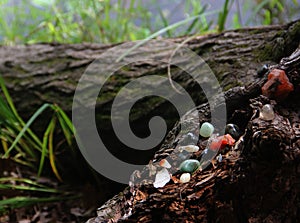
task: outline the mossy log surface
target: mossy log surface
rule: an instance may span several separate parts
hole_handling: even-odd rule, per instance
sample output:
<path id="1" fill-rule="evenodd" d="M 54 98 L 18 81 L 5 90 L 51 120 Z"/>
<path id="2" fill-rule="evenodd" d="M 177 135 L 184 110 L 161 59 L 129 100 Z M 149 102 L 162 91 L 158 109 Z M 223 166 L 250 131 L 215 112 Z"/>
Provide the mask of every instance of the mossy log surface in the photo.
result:
<path id="1" fill-rule="evenodd" d="M 28 117 L 41 105 L 46 102 L 55 103 L 62 107 L 65 111 L 70 112 L 72 108 L 73 97 L 78 81 L 87 67 L 100 55 L 116 45 L 87 44 L 36 44 L 20 46 L 0 46 L 0 72 L 4 79 L 17 107 L 21 111 L 23 116 Z M 256 70 L 265 62 L 276 63 L 281 58 L 290 54 L 298 45 L 300 29 L 300 21 L 281 26 L 272 26 L 256 28 L 250 28 L 228 31 L 218 34 L 213 34 L 191 38 L 185 45 L 194 51 L 206 61 L 219 80 L 224 91 L 236 86 L 247 85 L 255 80 Z M 129 64 L 126 68 L 116 71 L 116 78 L 106 82 L 108 91 L 104 91 L 97 103 L 97 109 L 104 111 L 109 110 L 114 97 L 121 86 L 138 77 L 154 74 L 167 76 L 167 65 L 159 61 L 154 61 L 150 63 L 146 61 Z M 184 87 L 191 95 L 197 104 L 203 103 L 205 99 L 197 89 L 177 67 L 172 68 L 172 78 Z M 163 106 L 163 102 L 155 100 L 149 100 L 144 106 L 140 106 L 132 111 L 134 121 L 141 120 L 155 108 L 159 110 Z M 148 52 L 162 58 L 171 56 L 172 51 L 163 49 L 159 41 L 149 45 Z M 110 58 L 118 58 L 120 52 L 114 51 L 112 57 L 100 62 L 109 65 L 114 62 Z M 186 40 L 186 38 L 177 38 L 168 40 L 179 44 Z M 99 119 L 107 117 L 103 114 Z"/>

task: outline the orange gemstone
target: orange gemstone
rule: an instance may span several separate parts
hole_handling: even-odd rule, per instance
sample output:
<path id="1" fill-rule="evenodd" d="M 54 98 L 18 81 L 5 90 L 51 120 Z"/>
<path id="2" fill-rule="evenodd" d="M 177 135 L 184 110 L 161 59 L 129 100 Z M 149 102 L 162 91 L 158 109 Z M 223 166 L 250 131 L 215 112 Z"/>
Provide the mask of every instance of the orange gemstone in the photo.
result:
<path id="1" fill-rule="evenodd" d="M 290 92 L 294 90 L 293 84 L 289 82 L 289 80 L 284 71 L 279 69 L 274 69 L 269 73 L 268 78 L 268 80 L 264 85 L 262 88 L 262 94 L 267 97 L 271 99 L 274 99 L 278 101 L 282 101 L 288 96 Z"/>
<path id="2" fill-rule="evenodd" d="M 227 146 L 233 146 L 235 142 L 235 141 L 232 137 L 231 135 L 227 134 L 226 135 L 220 136 L 215 139 L 213 139 L 213 140 L 210 144 L 209 148 L 212 150 L 223 149 Z"/>

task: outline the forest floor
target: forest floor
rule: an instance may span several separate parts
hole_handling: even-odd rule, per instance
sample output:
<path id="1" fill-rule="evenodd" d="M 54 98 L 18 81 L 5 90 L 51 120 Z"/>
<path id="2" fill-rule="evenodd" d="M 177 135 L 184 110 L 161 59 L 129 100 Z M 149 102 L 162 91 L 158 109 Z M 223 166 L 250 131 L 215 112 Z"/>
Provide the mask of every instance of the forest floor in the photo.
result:
<path id="1" fill-rule="evenodd" d="M 48 188 L 56 189 L 63 192 L 60 194 L 54 194 L 31 190 L 21 190 L 16 187 L 19 186 L 25 186 L 25 183 L 12 180 L 10 181 L 11 185 L 15 185 L 16 188 L 0 188 L 0 196 L 2 201 L 6 200 L 17 199 L 8 205 L 0 206 L 0 223 L 27 223 L 66 222 L 72 223 L 79 222 L 81 223 L 96 215 L 97 208 L 106 200 L 116 193 L 121 190 L 120 185 L 109 183 L 108 182 L 105 190 L 98 188 L 87 180 L 78 179 L 78 183 L 70 183 L 66 182 L 62 183 L 53 177 L 41 177 L 37 178 L 35 173 L 31 171 L 27 168 L 9 159 L 2 159 L 0 162 L 0 176 L 15 179 L 30 179 Z M 55 200 L 51 202 L 47 202 L 47 199 L 53 199 Z M 42 202 L 34 201 L 34 199 L 41 199 Z M 105 191 L 105 193 L 99 193 L 99 191 Z"/>

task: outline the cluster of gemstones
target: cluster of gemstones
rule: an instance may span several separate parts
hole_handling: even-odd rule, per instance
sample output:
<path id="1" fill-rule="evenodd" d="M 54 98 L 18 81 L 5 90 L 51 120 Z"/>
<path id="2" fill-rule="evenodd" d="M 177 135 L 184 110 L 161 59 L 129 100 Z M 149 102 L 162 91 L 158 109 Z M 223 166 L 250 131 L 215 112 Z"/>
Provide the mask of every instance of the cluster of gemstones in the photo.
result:
<path id="1" fill-rule="evenodd" d="M 222 150 L 226 147 L 234 146 L 235 141 L 241 136 L 240 131 L 237 125 L 233 124 L 227 124 L 225 131 L 225 135 L 219 136 L 218 134 L 214 134 L 214 126 L 208 122 L 204 122 L 201 126 L 199 133 L 203 139 L 208 139 L 207 148 L 202 153 L 202 154 L 206 153 L 210 151 L 215 151 Z M 191 178 L 191 174 L 197 171 L 202 165 L 200 161 L 196 159 L 186 159 L 182 158 L 184 159 L 180 164 L 177 169 L 178 171 L 182 173 L 179 180 L 180 183 L 185 183 L 189 182 Z M 171 180 L 171 175 L 167 169 L 169 169 L 173 166 L 169 163 L 166 158 L 159 161 L 159 166 L 164 168 L 156 173 L 154 184 L 153 182 L 154 187 L 158 188 L 162 187 Z M 199 146 L 195 145 L 187 145 L 183 146 L 180 146 L 179 149 L 183 153 L 195 153 L 199 151 Z M 217 155 L 217 159 L 220 163 L 222 160 L 222 156 L 220 153 L 218 157 Z"/>
<path id="2" fill-rule="evenodd" d="M 258 75 L 261 76 L 265 74 L 268 75 L 268 80 L 262 88 L 262 94 L 270 99 L 274 99 L 279 102 L 284 100 L 294 89 L 293 84 L 289 82 L 288 78 L 284 71 L 279 69 L 274 69 L 269 73 L 269 65 L 265 65 L 258 71 Z M 240 136 L 240 131 L 237 125 L 233 124 L 227 124 L 225 131 L 225 135 L 220 136 L 214 133 L 215 130 L 213 125 L 208 122 L 204 122 L 201 126 L 199 133 L 202 138 L 208 139 L 208 143 L 206 149 L 200 154 L 207 154 L 210 152 L 215 155 L 218 150 L 224 150 L 224 148 L 233 146 Z M 188 145 L 179 147 L 181 152 L 178 155 L 179 160 L 183 160 L 177 169 L 181 174 L 179 182 L 184 183 L 189 182 L 191 178 L 191 174 L 201 168 L 202 163 L 196 159 L 187 159 L 183 153 L 195 153 L 199 151 L 199 147 L 196 145 Z M 160 167 L 164 168 L 156 173 L 155 182 L 152 184 L 157 188 L 163 186 L 170 181 L 171 177 L 168 169 L 172 167 L 170 163 L 165 158 L 159 162 Z M 265 104 L 260 110 L 259 118 L 265 121 L 272 121 L 275 117 L 275 113 L 271 104 Z M 216 158 L 218 162 L 222 162 L 222 156 L 220 153 Z M 188 136 L 194 137 L 192 133 L 188 133 Z"/>
<path id="3" fill-rule="evenodd" d="M 272 69 L 268 74 L 268 80 L 263 86 L 261 90 L 263 95 L 278 102 L 282 102 L 294 89 L 294 88 L 293 84 L 289 81 L 289 79 L 284 70 L 278 69 Z M 272 121 L 275 117 L 275 115 L 272 104 L 266 104 L 260 109 L 260 113 L 259 118 L 265 121 Z M 267 65 L 264 65 L 257 73 L 262 75 L 268 72 L 269 70 Z"/>

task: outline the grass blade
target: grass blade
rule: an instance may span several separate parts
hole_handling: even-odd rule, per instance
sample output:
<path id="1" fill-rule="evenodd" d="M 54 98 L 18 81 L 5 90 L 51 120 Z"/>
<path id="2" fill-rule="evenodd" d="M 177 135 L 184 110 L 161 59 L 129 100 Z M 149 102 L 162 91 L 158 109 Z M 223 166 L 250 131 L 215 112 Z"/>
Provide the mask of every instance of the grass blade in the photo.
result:
<path id="1" fill-rule="evenodd" d="M 0 177 L 0 182 L 9 182 L 11 181 L 24 183 L 35 186 L 40 187 L 47 188 L 47 187 L 34 181 L 27 178 L 23 178 L 11 177 L 2 177 L 1 179 Z"/>
<path id="2" fill-rule="evenodd" d="M 21 117 L 18 114 L 12 100 L 4 83 L 4 81 L 1 75 L 0 77 L 0 86 L 6 99 L 9 106 L 11 110 L 14 115 L 18 120 L 20 123 L 25 124 Z"/>
<path id="3" fill-rule="evenodd" d="M 3 158 L 8 158 L 8 156 L 9 154 L 19 141 L 24 134 L 29 128 L 30 126 L 41 113 L 50 106 L 49 104 L 45 104 L 41 106 L 28 121 L 23 128 L 19 133 L 14 141 L 8 150 L 4 155 Z"/>
<path id="4" fill-rule="evenodd" d="M 43 138 L 43 142 L 42 153 L 40 158 L 40 162 L 38 172 L 38 176 L 40 176 L 42 172 L 44 163 L 45 157 L 47 153 L 47 149 L 48 141 L 49 134 L 51 130 L 54 126 L 55 125 L 55 121 L 54 117 L 53 117 L 50 122 L 44 134 Z"/>
<path id="5" fill-rule="evenodd" d="M 58 180 L 62 182 L 62 179 L 58 172 L 57 167 L 56 169 L 55 158 L 53 147 L 53 137 L 55 126 L 55 120 L 54 122 L 50 129 L 49 133 L 48 144 L 49 154 L 50 164 L 53 172 L 57 178 Z"/>
<path id="6" fill-rule="evenodd" d="M 168 26 L 154 33 L 143 40 L 139 42 L 135 45 L 129 49 L 116 60 L 116 62 L 118 62 L 122 60 L 125 57 L 131 52 L 147 42 L 152 39 L 159 36 L 160 35 L 164 33 L 169 30 L 171 30 L 180 26 L 184 24 L 194 20 L 199 17 L 203 15 L 208 16 L 206 15 L 214 14 L 218 12 L 219 11 L 215 10 L 214 11 L 203 13 L 204 14 L 194 16 L 183 20 Z"/>
<path id="7" fill-rule="evenodd" d="M 270 0 L 264 0 L 262 1 L 255 7 L 251 16 L 247 21 L 246 24 L 247 27 L 252 19 L 253 20 L 254 17 L 258 15 L 258 13 L 264 6 L 268 4 Z"/>
<path id="8" fill-rule="evenodd" d="M 25 123 L 22 118 L 21 118 L 16 110 L 16 109 L 10 96 L 4 83 L 2 76 L 0 76 L 0 86 L 8 103 L 10 108 L 12 112 L 16 118 L 24 128 L 22 129 L 24 129 L 27 124 L 25 126 Z M 36 135 L 28 128 L 27 130 L 29 134 L 35 141 L 39 146 L 42 146 L 42 144 Z"/>
<path id="9" fill-rule="evenodd" d="M 78 195 L 74 195 L 72 196 L 56 196 L 44 198 L 28 197 L 24 197 L 20 196 L 6 199 L 2 200 L 0 200 L 0 212 L 4 212 L 5 211 L 9 208 L 11 209 L 24 207 L 32 205 L 39 203 L 46 202 L 53 202 L 65 200 L 75 199 L 79 197 Z"/>
<path id="10" fill-rule="evenodd" d="M 198 18 L 194 19 L 184 34 L 185 35 L 191 34 L 190 33 L 193 29 L 197 23 L 199 21 L 200 17 L 196 17 Z M 200 16 L 201 15 L 205 12 L 208 6 L 207 3 L 206 6 L 205 4 L 203 8 L 201 8 L 201 10 L 196 14 Z"/>
<path id="11" fill-rule="evenodd" d="M 5 190 L 5 189 L 8 190 L 6 189 L 14 190 L 31 191 L 41 192 L 54 193 L 59 193 L 59 191 L 55 189 L 47 188 L 41 188 L 29 186 L 18 185 L 6 184 L 0 184 L 0 189 Z"/>
<path id="12" fill-rule="evenodd" d="M 229 9 L 231 6 L 231 5 L 229 6 L 229 2 L 233 3 L 232 2 L 234 1 L 226 0 L 224 5 L 223 7 L 223 11 L 219 13 L 218 22 L 218 31 L 221 32 L 224 30 L 226 21 L 228 16 L 229 10 Z"/>
<path id="13" fill-rule="evenodd" d="M 157 9 L 159 13 L 160 18 L 162 19 L 163 25 L 164 27 L 168 27 L 169 25 L 168 21 L 165 16 L 161 8 L 159 7 L 157 7 Z M 169 31 L 171 30 L 167 30 L 166 33 L 167 33 L 167 37 L 171 38 L 172 36 L 171 32 Z"/>
<path id="14" fill-rule="evenodd" d="M 68 144 L 70 147 L 72 144 L 72 140 L 75 130 L 73 125 L 71 121 L 64 111 L 59 107 L 57 106 L 53 106 L 55 110 L 62 129 Z"/>

